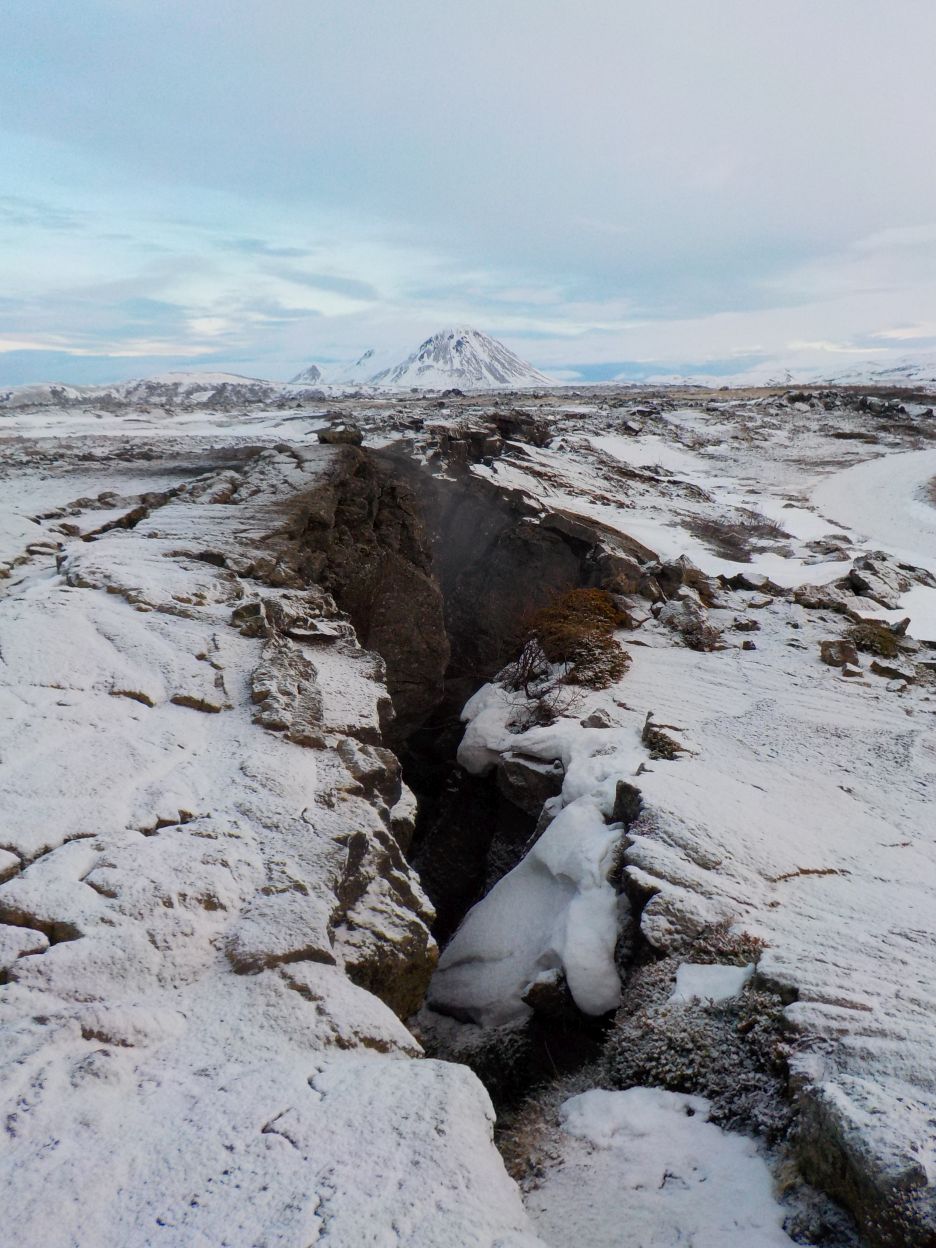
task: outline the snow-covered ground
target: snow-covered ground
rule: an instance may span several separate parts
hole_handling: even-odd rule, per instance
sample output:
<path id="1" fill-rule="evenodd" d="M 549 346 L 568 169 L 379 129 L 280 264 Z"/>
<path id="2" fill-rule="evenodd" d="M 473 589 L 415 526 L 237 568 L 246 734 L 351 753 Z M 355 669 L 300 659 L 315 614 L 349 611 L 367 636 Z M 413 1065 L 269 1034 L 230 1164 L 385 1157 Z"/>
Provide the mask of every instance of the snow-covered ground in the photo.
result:
<path id="1" fill-rule="evenodd" d="M 284 501 L 324 485 L 337 453 L 269 451 L 239 467 L 211 467 L 220 454 L 215 439 L 176 438 L 5 444 L 2 453 L 5 580 L 0 581 L 0 811 L 0 1019 L 4 1241 L 27 1248 L 256 1248 L 301 1248 L 310 1243 L 534 1248 L 520 1200 L 491 1141 L 492 1107 L 480 1082 L 463 1067 L 419 1059 L 420 1048 L 398 1017 L 432 964 L 431 910 L 398 847 L 412 814 L 412 799 L 374 746 L 385 692 L 381 662 L 361 649 L 316 590 L 274 588 L 262 571 L 264 540 L 282 527 Z M 294 633 L 239 628 L 231 612 L 252 602 L 295 621 Z M 360 984 L 376 983 L 384 1001 Z"/>
<path id="2" fill-rule="evenodd" d="M 645 1088 L 622 1091 L 593 1090 L 574 1097 L 563 1106 L 563 1163 L 528 1197 L 527 1206 L 536 1228 L 551 1245 L 580 1243 L 591 1248 L 619 1248 L 626 1244 L 649 1248 L 689 1245 L 700 1248 L 789 1248 L 791 1241 L 782 1228 L 785 1211 L 775 1198 L 771 1173 L 750 1139 L 722 1131 L 708 1120 L 708 1103 L 704 1098 Z"/>
<path id="3" fill-rule="evenodd" d="M 930 1242 L 911 1238 L 896 1191 L 908 1191 L 934 1225 L 936 1081 L 933 1076 L 936 855 L 932 835 L 932 801 L 936 786 L 936 663 L 909 669 L 909 682 L 874 674 L 865 655 L 849 674 L 820 662 L 819 642 L 841 636 L 844 621 L 833 601 L 777 594 L 773 586 L 827 585 L 845 576 L 855 554 L 882 550 L 921 570 L 936 569 L 936 513 L 926 487 L 936 472 L 936 451 L 896 452 L 838 469 L 834 443 L 809 428 L 794 443 L 788 430 L 750 419 L 740 440 L 717 412 L 666 415 L 672 434 L 590 436 L 589 443 L 629 469 L 624 477 L 572 437 L 473 470 L 562 512 L 598 522 L 669 557 L 687 553 L 706 572 L 772 578 L 763 588 L 720 589 L 705 619 L 723 632 L 723 648 L 704 654 L 684 647 L 661 620 L 619 635 L 634 660 L 628 674 L 607 692 L 580 696 L 553 727 L 518 730 L 518 695 L 492 684 L 468 703 L 461 761 L 479 773 L 517 756 L 557 766 L 565 779 L 553 822 L 532 854 L 481 900 L 448 947 L 430 990 L 430 1004 L 485 1025 L 511 1018 L 538 980 L 561 972 L 572 990 L 578 962 L 607 966 L 615 947 L 598 905 L 584 934 L 567 921 L 591 885 L 592 840 L 583 838 L 552 886 L 533 856 L 549 860 L 549 833 L 583 805 L 611 818 L 619 780 L 639 787 L 644 810 L 627 831 L 624 865 L 633 887 L 646 899 L 639 919 L 644 938 L 660 953 L 678 952 L 685 942 L 722 925 L 765 942 L 755 981 L 782 992 L 794 1040 L 790 1062 L 806 1121 L 823 1123 L 830 1172 L 850 1173 L 869 1201 L 891 1202 L 893 1243 Z M 599 1139 L 585 1129 L 552 1138 L 554 1161 L 531 1187 L 527 1203 L 543 1235 L 567 1243 L 585 1224 L 589 1244 L 615 1243 L 621 1228 L 634 1226 L 635 1242 L 659 1245 L 786 1242 L 769 1194 L 751 1210 L 703 1165 L 695 1170 L 656 1096 L 653 1126 L 635 1122 L 615 1093 L 605 1093 L 609 1117 L 621 1106 L 620 1126 Z M 782 549 L 752 550 L 743 563 L 715 556 L 693 532 L 699 518 L 741 506 L 788 522 Z M 911 637 L 936 638 L 931 607 L 936 589 L 902 583 L 894 610 L 853 594 L 844 605 L 864 618 L 910 618 Z M 725 968 L 731 992 L 701 985 L 712 968 L 681 968 L 668 1007 L 742 992 L 751 967 Z M 641 735 L 647 714 L 676 729 L 679 757 L 652 761 Z M 546 926 L 518 920 L 512 942 L 503 937 L 507 914 L 523 916 L 540 889 Z M 695 1216 L 678 1203 L 704 1181 L 716 1204 L 690 1200 Z M 748 1144 L 714 1138 L 704 1161 Z M 645 1162 L 658 1177 L 652 1185 L 627 1176 Z M 808 544 L 828 535 L 830 556 Z M 597 711 L 604 726 L 586 726 Z"/>
<path id="4" fill-rule="evenodd" d="M 759 1248 L 788 1243 L 785 1202 L 758 1142 L 718 1125 L 705 1098 L 656 1088 L 593 1089 L 565 1103 L 542 1170 L 521 1201 L 491 1142 L 491 1105 L 479 1081 L 460 1065 L 426 1060 L 400 1016 L 413 1007 L 410 973 L 427 980 L 434 954 L 428 904 L 399 851 L 413 808 L 378 741 L 384 674 L 313 584 L 293 584 L 270 548 L 303 529 L 341 451 L 311 444 L 325 414 L 263 405 L 190 411 L 8 408 L 0 418 L 0 784 L 0 1017 L 6 1133 L 0 1176 L 23 1248 L 396 1246 L 470 1248 L 625 1244 Z M 490 683 L 467 704 L 461 764 L 480 773 L 510 754 L 555 767 L 563 785 L 542 838 L 469 914 L 439 962 L 429 1002 L 484 1028 L 524 1020 L 531 986 L 565 983 L 580 1011 L 598 1016 L 627 1001 L 617 938 L 636 910 L 645 942 L 674 967 L 661 1009 L 709 1011 L 763 989 L 782 995 L 794 1099 L 829 1151 L 829 1167 L 902 1219 L 904 1197 L 933 1220 L 936 853 L 931 813 L 936 774 L 934 651 L 906 640 L 893 676 L 862 653 L 853 672 L 820 661 L 820 641 L 840 639 L 851 618 L 910 619 L 909 638 L 935 638 L 936 510 L 928 493 L 936 452 L 861 415 L 723 400 L 706 408 L 668 408 L 628 434 L 599 394 L 541 403 L 555 435 L 549 445 L 508 444 L 505 455 L 460 470 L 523 501 L 524 523 L 557 531 L 595 524 L 639 565 L 688 554 L 715 596 L 705 607 L 687 582 L 658 619 L 635 587 L 628 673 L 609 690 L 586 693 L 549 727 L 517 724 L 517 697 Z M 742 966 L 700 964 L 684 951 L 698 936 L 723 927 L 763 942 Z M 412 436 L 388 404 L 346 403 L 371 444 Z M 722 649 L 690 650 L 677 628 L 684 606 L 721 632 Z M 868 551 L 887 552 L 869 575 L 878 599 L 836 586 Z M 648 713 L 679 743 L 676 758 L 653 758 L 642 736 Z M 639 789 L 643 807 L 626 829 L 614 821 L 620 781 Z M 295 628 L 241 626 L 232 613 L 248 602 Z"/>

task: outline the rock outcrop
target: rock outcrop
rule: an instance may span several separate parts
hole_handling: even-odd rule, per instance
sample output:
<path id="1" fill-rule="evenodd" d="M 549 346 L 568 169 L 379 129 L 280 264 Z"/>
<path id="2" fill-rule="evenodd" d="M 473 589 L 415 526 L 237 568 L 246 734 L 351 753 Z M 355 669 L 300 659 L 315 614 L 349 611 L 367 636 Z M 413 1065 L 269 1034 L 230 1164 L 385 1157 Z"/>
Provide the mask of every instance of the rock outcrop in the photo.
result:
<path id="1" fill-rule="evenodd" d="M 395 757 L 381 743 L 391 714 L 383 660 L 359 645 L 353 626 L 316 577 L 346 602 L 369 640 L 386 642 L 402 717 L 419 714 L 445 667 L 444 633 L 416 642 L 420 628 L 440 621 L 441 607 L 405 496 L 354 452 L 323 447 L 311 455 L 265 450 L 243 468 L 177 476 L 173 493 L 127 526 L 63 545 L 57 570 L 48 546 L 19 562 L 0 600 L 2 751 L 6 777 L 0 857 L 0 949 L 5 1208 L 17 1210 L 16 1241 L 25 1248 L 141 1248 L 154 1244 L 301 1245 L 322 1239 L 355 1248 L 382 1226 L 406 1245 L 534 1245 L 518 1197 L 491 1142 L 491 1105 L 480 1083 L 464 1068 L 427 1060 L 401 1020 L 419 1006 L 436 956 L 431 909 L 405 856 L 416 812 Z M 117 459 L 106 470 L 131 494 L 135 467 Z M 43 484 L 36 475 L 32 505 L 42 507 Z"/>

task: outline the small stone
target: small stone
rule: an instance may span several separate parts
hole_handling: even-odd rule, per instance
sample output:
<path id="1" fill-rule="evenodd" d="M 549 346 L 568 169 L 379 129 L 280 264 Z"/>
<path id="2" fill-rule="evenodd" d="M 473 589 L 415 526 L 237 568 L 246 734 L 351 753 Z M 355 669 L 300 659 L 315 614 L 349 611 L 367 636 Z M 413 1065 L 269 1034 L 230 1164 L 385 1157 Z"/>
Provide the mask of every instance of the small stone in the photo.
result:
<path id="1" fill-rule="evenodd" d="M 595 728 L 606 729 L 614 726 L 614 722 L 608 711 L 602 707 L 597 708 L 584 718 L 580 720 L 581 726 L 587 728 Z"/>
<path id="2" fill-rule="evenodd" d="M 741 645 L 741 649 L 747 651 L 753 651 L 757 649 L 757 647 L 754 641 L 750 639 L 745 639 Z"/>
<path id="3" fill-rule="evenodd" d="M 908 687 L 906 681 L 898 679 L 893 679 L 888 681 L 886 687 L 887 691 L 901 693 Z"/>

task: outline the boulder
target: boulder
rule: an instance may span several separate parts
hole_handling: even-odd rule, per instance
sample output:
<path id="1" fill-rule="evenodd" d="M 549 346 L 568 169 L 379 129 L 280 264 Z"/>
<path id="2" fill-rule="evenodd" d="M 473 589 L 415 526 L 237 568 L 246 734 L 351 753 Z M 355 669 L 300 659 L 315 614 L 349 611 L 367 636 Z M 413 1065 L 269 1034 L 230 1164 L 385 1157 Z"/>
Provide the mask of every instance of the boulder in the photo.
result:
<path id="1" fill-rule="evenodd" d="M 326 429 L 319 430 L 317 436 L 318 442 L 329 445 L 351 445 L 358 446 L 363 443 L 363 433 L 358 426 L 349 422 L 338 425 L 334 425 Z"/>
<path id="2" fill-rule="evenodd" d="M 853 643 L 844 639 L 831 639 L 820 641 L 820 655 L 822 662 L 832 666 L 841 668 L 846 664 L 857 667 L 859 663 L 857 651 Z"/>
<path id="3" fill-rule="evenodd" d="M 893 662 L 883 661 L 874 657 L 870 664 L 870 670 L 880 676 L 893 680 L 911 683 L 915 680 L 915 673 L 912 667 L 902 666 Z"/>
<path id="4" fill-rule="evenodd" d="M 548 762 L 518 753 L 509 752 L 503 754 L 497 769 L 497 780 L 500 791 L 509 801 L 532 816 L 538 816 L 545 802 L 550 798 L 559 794 L 565 776 L 561 762 L 555 761 Z"/>
<path id="5" fill-rule="evenodd" d="M 614 721 L 608 711 L 604 707 L 599 707 L 594 710 L 587 716 L 581 719 L 580 723 L 582 727 L 593 728 L 607 729 L 615 726 Z"/>
<path id="6" fill-rule="evenodd" d="M 848 584 L 858 595 L 871 599 L 887 609 L 897 609 L 900 598 L 911 586 L 912 580 L 882 559 L 873 559 L 869 556 L 862 556 L 855 560 L 847 578 Z"/>

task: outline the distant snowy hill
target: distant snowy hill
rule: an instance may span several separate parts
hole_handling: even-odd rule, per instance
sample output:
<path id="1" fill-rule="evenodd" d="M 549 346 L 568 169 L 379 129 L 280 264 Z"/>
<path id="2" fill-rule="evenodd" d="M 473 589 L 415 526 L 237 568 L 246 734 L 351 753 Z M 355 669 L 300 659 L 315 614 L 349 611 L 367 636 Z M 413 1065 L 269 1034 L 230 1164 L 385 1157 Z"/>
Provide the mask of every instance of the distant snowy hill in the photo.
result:
<path id="1" fill-rule="evenodd" d="M 353 363 L 333 366 L 327 370 L 326 381 L 335 386 L 364 386 L 372 384 L 375 374 L 395 365 L 399 357 L 395 350 L 368 348 Z"/>
<path id="2" fill-rule="evenodd" d="M 280 383 L 226 373 L 171 372 L 144 379 L 136 379 L 110 385 L 69 386 L 56 383 L 31 384 L 0 391 L 0 408 L 59 405 L 64 406 L 91 404 L 103 406 L 117 405 L 150 406 L 219 406 L 265 402 L 280 396 L 285 388 Z"/>
<path id="3" fill-rule="evenodd" d="M 663 385 L 696 385 L 712 387 L 744 387 L 802 385 L 863 385 L 911 387 L 936 391 L 936 354 L 928 353 L 914 357 L 858 359 L 844 367 L 832 367 L 826 358 L 820 364 L 813 361 L 768 361 L 739 373 L 717 376 L 703 373 L 653 375 L 640 384 Z M 622 374 L 614 380 L 633 382 L 633 378 Z"/>
<path id="4" fill-rule="evenodd" d="M 322 383 L 325 379 L 322 368 L 315 364 L 310 364 L 292 379 L 290 384 L 295 385 Z"/>
<path id="5" fill-rule="evenodd" d="M 158 405 L 180 403 L 201 405 L 206 404 L 245 403 L 265 401 L 277 397 L 283 389 L 279 383 L 229 373 L 183 373 L 171 372 L 140 380 L 133 380 L 110 388 L 118 401 L 136 405 L 154 404 Z"/>
<path id="6" fill-rule="evenodd" d="M 394 366 L 373 374 L 370 379 L 372 384 L 397 387 L 485 389 L 485 388 L 547 386 L 555 384 L 553 380 L 524 361 L 502 343 L 478 330 L 465 327 L 442 330 L 428 338 L 408 357 Z"/>

